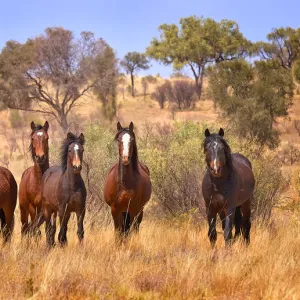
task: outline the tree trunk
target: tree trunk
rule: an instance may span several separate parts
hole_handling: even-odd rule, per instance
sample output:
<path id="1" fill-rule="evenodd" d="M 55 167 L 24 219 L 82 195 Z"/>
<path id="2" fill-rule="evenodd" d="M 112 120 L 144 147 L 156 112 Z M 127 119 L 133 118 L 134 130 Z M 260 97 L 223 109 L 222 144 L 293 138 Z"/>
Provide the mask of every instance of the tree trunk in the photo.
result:
<path id="1" fill-rule="evenodd" d="M 132 97 L 135 97 L 134 88 L 134 76 L 132 72 L 131 75 L 131 83 Z"/>
<path id="2" fill-rule="evenodd" d="M 60 118 L 59 123 L 64 132 L 67 132 L 68 128 L 69 130 L 69 125 L 67 120 L 67 116 L 63 114 L 61 114 Z"/>

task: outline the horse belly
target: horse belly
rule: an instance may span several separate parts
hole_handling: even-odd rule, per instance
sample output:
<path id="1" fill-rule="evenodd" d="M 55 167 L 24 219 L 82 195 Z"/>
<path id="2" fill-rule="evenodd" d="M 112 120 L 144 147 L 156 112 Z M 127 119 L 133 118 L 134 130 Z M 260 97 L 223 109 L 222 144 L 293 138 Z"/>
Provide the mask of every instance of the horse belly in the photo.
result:
<path id="1" fill-rule="evenodd" d="M 133 206 L 135 206 L 136 201 L 135 198 L 135 193 L 132 191 L 124 190 L 126 191 L 122 191 L 116 200 L 115 206 L 117 206 L 119 210 L 126 211 L 132 210 Z"/>

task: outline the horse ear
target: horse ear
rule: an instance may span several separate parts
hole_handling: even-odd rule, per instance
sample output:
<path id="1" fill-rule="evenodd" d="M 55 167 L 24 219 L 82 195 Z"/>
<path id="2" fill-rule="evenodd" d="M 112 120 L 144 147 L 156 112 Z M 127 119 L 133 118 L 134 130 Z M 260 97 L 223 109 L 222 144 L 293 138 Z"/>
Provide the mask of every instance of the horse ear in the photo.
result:
<path id="1" fill-rule="evenodd" d="M 48 121 L 46 121 L 43 127 L 46 132 L 47 132 L 49 128 L 49 124 Z"/>
<path id="2" fill-rule="evenodd" d="M 36 126 L 35 125 L 34 121 L 31 122 L 31 126 L 32 132 L 34 130 Z"/>
<path id="3" fill-rule="evenodd" d="M 223 137 L 224 137 L 224 132 L 223 128 L 220 128 L 219 133 L 220 136 Z"/>
<path id="4" fill-rule="evenodd" d="M 117 130 L 119 131 L 123 129 L 122 125 L 121 125 L 119 121 L 117 124 Z"/>
<path id="5" fill-rule="evenodd" d="M 205 132 L 205 137 L 209 137 L 210 135 L 210 133 L 208 129 L 206 129 Z"/>
<path id="6" fill-rule="evenodd" d="M 79 137 L 79 138 L 81 145 L 84 145 L 85 141 L 85 138 L 82 132 Z"/>
<path id="7" fill-rule="evenodd" d="M 67 137 L 67 139 L 71 139 L 73 136 L 74 135 L 70 132 L 68 132 Z"/>
<path id="8" fill-rule="evenodd" d="M 132 132 L 133 132 L 134 126 L 133 122 L 131 122 L 129 126 L 129 130 Z"/>

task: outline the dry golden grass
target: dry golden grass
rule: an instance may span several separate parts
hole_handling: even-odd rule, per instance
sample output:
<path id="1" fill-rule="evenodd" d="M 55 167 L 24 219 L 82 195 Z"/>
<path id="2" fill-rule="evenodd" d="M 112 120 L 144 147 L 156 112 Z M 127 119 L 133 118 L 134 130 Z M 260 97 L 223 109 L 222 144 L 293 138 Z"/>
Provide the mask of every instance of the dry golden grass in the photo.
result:
<path id="1" fill-rule="evenodd" d="M 247 248 L 239 241 L 229 249 L 224 248 L 223 236 L 219 234 L 216 248 L 211 250 L 206 234 L 207 230 L 206 226 L 198 226 L 189 222 L 151 221 L 146 216 L 139 235 L 133 235 L 124 245 L 118 245 L 115 241 L 112 227 L 90 229 L 89 215 L 86 220 L 86 237 L 83 245 L 78 245 L 75 233 L 74 219 L 69 229 L 69 245 L 64 248 L 57 247 L 51 251 L 46 250 L 44 237 L 38 242 L 21 241 L 18 223 L 12 243 L 1 249 L 0 264 L 1 299 L 20 299 L 24 298 L 41 299 L 104 299 L 254 299 L 300 299 L 300 224 L 290 216 L 286 217 L 281 213 L 279 218 L 269 227 L 253 225 L 251 245 Z"/>

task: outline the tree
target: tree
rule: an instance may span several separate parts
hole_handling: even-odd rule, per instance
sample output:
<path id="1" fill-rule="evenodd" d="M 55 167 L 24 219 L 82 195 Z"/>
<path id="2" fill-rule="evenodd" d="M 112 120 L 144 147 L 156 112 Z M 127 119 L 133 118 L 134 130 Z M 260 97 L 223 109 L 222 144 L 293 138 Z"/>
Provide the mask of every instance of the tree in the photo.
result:
<path id="1" fill-rule="evenodd" d="M 152 98 L 157 101 L 161 109 L 163 109 L 165 104 L 168 99 L 168 97 L 172 88 L 170 81 L 166 81 L 165 83 L 157 87 L 156 87 L 155 91 L 152 94 Z"/>
<path id="2" fill-rule="evenodd" d="M 143 77 L 141 81 L 142 86 L 143 90 L 144 99 L 145 99 L 148 92 L 148 82 L 146 77 Z"/>
<path id="3" fill-rule="evenodd" d="M 140 70 L 145 70 L 149 68 L 149 61 L 146 56 L 145 54 L 136 52 L 128 52 L 120 63 L 120 64 L 126 72 L 128 74 L 130 74 L 131 80 L 131 92 L 133 97 L 135 96 L 134 87 L 134 74 Z"/>
<path id="4" fill-rule="evenodd" d="M 273 59 L 277 60 L 282 67 L 291 70 L 293 63 L 296 59 L 300 58 L 300 28 L 296 29 L 290 27 L 282 28 L 275 29 L 270 33 L 267 36 L 269 43 L 265 42 L 258 42 L 256 45 L 256 50 L 262 59 L 268 60 L 269 59 Z"/>
<path id="5" fill-rule="evenodd" d="M 229 118 L 231 124 L 238 135 L 257 141 L 270 147 L 274 147 L 278 145 L 278 133 L 273 126 L 277 117 L 287 115 L 287 110 L 292 100 L 293 94 L 293 82 L 291 72 L 281 67 L 277 60 L 259 61 L 252 65 L 243 60 L 230 61 L 225 61 L 209 69 L 209 84 L 211 94 L 215 102 L 222 110 L 225 116 Z"/>
<path id="6" fill-rule="evenodd" d="M 9 108 L 37 112 L 51 116 L 56 120 L 65 131 L 69 128 L 68 117 L 70 113 L 91 90 L 98 86 L 111 85 L 109 74 L 113 71 L 109 68 L 100 71 L 98 63 L 106 55 L 106 51 L 110 48 L 103 39 L 96 39 L 92 33 L 88 32 L 82 32 L 79 39 L 76 40 L 72 32 L 60 27 L 47 28 L 43 34 L 34 39 L 30 39 L 24 44 L 13 41 L 7 42 L 5 47 L 0 54 L 0 101 L 3 106 Z"/>
<path id="7" fill-rule="evenodd" d="M 164 24 L 159 27 L 160 33 L 160 39 L 154 38 L 147 50 L 147 54 L 152 58 L 160 61 L 167 65 L 173 65 L 175 70 L 180 70 L 185 66 L 189 66 L 194 76 L 196 88 L 199 98 L 201 97 L 203 81 L 206 66 L 210 63 L 218 63 L 225 60 L 232 60 L 246 56 L 251 43 L 246 40 L 240 32 L 236 22 L 228 20 L 224 20 L 217 22 L 211 19 L 200 18 L 194 16 L 180 19 L 180 27 L 174 24 Z"/>

